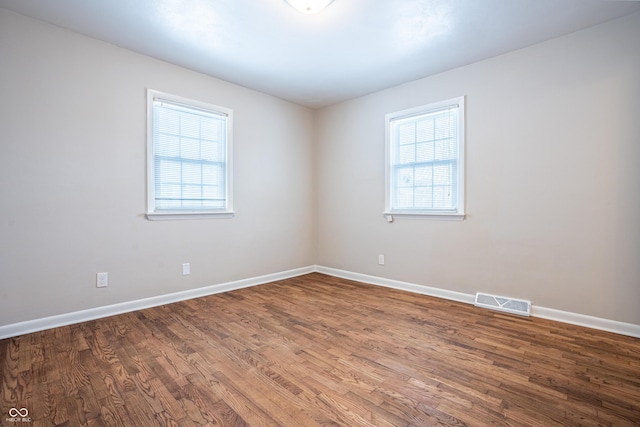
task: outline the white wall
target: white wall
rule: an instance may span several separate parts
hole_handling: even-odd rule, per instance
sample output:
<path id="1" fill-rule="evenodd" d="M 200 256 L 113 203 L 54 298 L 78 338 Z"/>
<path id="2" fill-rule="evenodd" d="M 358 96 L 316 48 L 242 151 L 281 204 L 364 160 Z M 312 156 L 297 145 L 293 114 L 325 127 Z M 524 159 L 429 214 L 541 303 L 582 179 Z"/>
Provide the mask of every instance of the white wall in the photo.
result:
<path id="1" fill-rule="evenodd" d="M 315 225 L 313 112 L 297 105 L 146 57 L 0 9 L 0 325 L 180 291 L 312 265 L 315 261 Z M 235 219 L 150 222 L 145 219 L 146 87 L 234 109 L 235 133 Z M 110 287 L 95 289 L 95 272 L 109 271 Z M 192 275 L 181 277 L 181 263 L 191 262 Z"/>
<path id="2" fill-rule="evenodd" d="M 472 294 L 481 291 L 532 300 L 535 305 L 640 325 L 640 187 L 640 13 L 505 55 L 323 109 L 317 115 L 318 215 L 318 265 Z M 384 206 L 384 114 L 462 95 L 467 96 L 467 219 L 462 222 L 399 219 L 390 225 L 381 216 Z M 386 255 L 386 266 L 377 266 L 377 253 Z"/>

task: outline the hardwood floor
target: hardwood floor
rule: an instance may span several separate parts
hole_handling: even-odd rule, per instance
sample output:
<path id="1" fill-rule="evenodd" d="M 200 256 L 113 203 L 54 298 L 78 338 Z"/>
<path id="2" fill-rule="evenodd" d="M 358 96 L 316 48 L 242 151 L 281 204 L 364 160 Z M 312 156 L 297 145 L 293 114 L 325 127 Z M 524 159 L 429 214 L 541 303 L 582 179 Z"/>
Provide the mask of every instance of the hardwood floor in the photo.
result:
<path id="1" fill-rule="evenodd" d="M 292 426 L 555 426 L 640 426 L 640 340 L 624 336 L 538 319 L 506 315 L 455 302 L 373 286 L 313 273 L 305 276 L 0 341 L 0 425 L 5 426 Z M 26 407 L 31 423 L 13 422 L 8 415 Z"/>

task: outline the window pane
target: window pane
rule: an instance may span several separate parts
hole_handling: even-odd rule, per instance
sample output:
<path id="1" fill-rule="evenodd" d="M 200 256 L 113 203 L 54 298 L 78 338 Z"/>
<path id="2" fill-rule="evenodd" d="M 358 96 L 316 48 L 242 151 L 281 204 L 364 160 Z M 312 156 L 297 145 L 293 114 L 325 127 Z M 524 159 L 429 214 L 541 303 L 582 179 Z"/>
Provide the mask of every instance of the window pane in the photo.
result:
<path id="1" fill-rule="evenodd" d="M 180 133 L 182 137 L 198 139 L 200 138 L 200 117 L 196 114 L 182 113 L 180 117 L 181 122 Z"/>
<path id="2" fill-rule="evenodd" d="M 396 182 L 399 187 L 412 187 L 414 184 L 414 169 L 410 167 L 411 168 L 404 168 L 398 169 L 397 174 L 397 178 Z"/>
<path id="3" fill-rule="evenodd" d="M 162 106 L 157 105 L 154 112 L 159 133 L 165 133 L 175 135 L 179 134 L 180 124 L 180 116 L 178 112 L 168 109 L 160 107 Z"/>
<path id="4" fill-rule="evenodd" d="M 209 141 L 221 141 L 221 129 L 223 125 L 222 121 L 217 119 L 213 119 L 211 120 L 207 120 L 203 121 L 201 131 L 201 139 Z"/>
<path id="5" fill-rule="evenodd" d="M 431 186 L 433 182 L 432 178 L 433 176 L 433 167 L 429 166 L 422 167 L 415 167 L 415 177 L 414 181 L 416 186 Z"/>
<path id="6" fill-rule="evenodd" d="M 153 107 L 153 120 L 154 184 L 155 210 L 182 210 L 223 209 L 227 208 L 226 191 L 226 135 L 227 117 L 182 105 L 156 100 Z"/>
<path id="7" fill-rule="evenodd" d="M 435 132 L 434 139 L 451 138 L 455 129 L 455 119 L 454 114 L 448 112 L 443 114 L 436 118 L 435 123 Z"/>
<path id="8" fill-rule="evenodd" d="M 453 138 L 447 138 L 445 139 L 439 140 L 435 142 L 435 159 L 442 160 L 448 160 L 456 158 L 455 141 Z"/>
<path id="9" fill-rule="evenodd" d="M 202 173 L 200 164 L 196 164 L 182 163 L 182 172 L 181 176 L 182 182 L 186 187 L 189 184 L 201 184 L 202 180 Z"/>
<path id="10" fill-rule="evenodd" d="M 438 165 L 433 168 L 433 182 L 434 186 L 443 185 L 450 185 L 452 181 L 451 173 L 452 169 L 450 163 L 445 165 Z"/>
<path id="11" fill-rule="evenodd" d="M 399 157 L 398 162 L 401 163 L 411 163 L 415 161 L 415 145 L 411 144 L 412 145 L 404 145 L 399 147 Z"/>
<path id="12" fill-rule="evenodd" d="M 400 112 L 387 115 L 388 125 L 387 145 L 390 172 L 388 176 L 388 209 L 394 210 L 433 211 L 455 211 L 459 209 L 458 202 L 458 169 L 459 155 L 464 154 L 458 147 L 465 142 L 459 140 L 458 132 L 462 125 L 461 121 L 464 116 L 459 113 L 460 105 L 464 105 L 464 98 L 457 98 L 450 104 L 439 103 L 425 107 L 424 114 L 415 109 L 406 110 L 405 116 Z"/>
<path id="13" fill-rule="evenodd" d="M 175 182 L 179 182 L 179 178 L 180 168 L 181 162 L 172 159 L 168 159 L 161 157 L 156 157 L 156 167 L 160 173 L 156 175 L 157 180 L 161 181 L 170 180 Z M 163 177 L 163 180 L 159 180 L 160 177 Z"/>
<path id="14" fill-rule="evenodd" d="M 397 208 L 403 208 L 408 209 L 413 208 L 413 188 L 399 188 L 397 192 Z"/>
<path id="15" fill-rule="evenodd" d="M 180 156 L 185 159 L 200 159 L 200 140 L 196 139 L 182 137 L 180 141 L 181 141 L 180 150 Z"/>
<path id="16" fill-rule="evenodd" d="M 160 156 L 175 157 L 179 156 L 179 137 L 172 134 L 159 134 L 157 139 L 156 150 L 156 154 Z"/>
<path id="17" fill-rule="evenodd" d="M 451 186 L 438 186 L 433 188 L 434 207 L 441 209 L 450 209 L 454 207 L 453 198 L 453 194 Z"/>
<path id="18" fill-rule="evenodd" d="M 415 208 L 429 209 L 433 207 L 432 191 L 432 187 L 418 187 L 415 191 Z"/>
<path id="19" fill-rule="evenodd" d="M 224 169 L 219 165 L 210 164 L 206 164 L 202 166 L 202 183 L 205 185 L 221 185 L 224 179 Z"/>
<path id="20" fill-rule="evenodd" d="M 201 148 L 201 158 L 204 160 L 218 162 L 223 160 L 223 156 L 222 149 L 223 145 L 219 143 L 211 141 L 203 141 Z"/>
<path id="21" fill-rule="evenodd" d="M 434 119 L 425 119 L 417 122 L 417 136 L 416 140 L 419 142 L 433 141 L 434 137 Z"/>
<path id="22" fill-rule="evenodd" d="M 159 187 L 156 187 L 156 203 L 159 209 L 171 209 L 180 208 L 181 204 L 180 200 L 182 196 L 182 186 L 179 184 L 162 183 Z"/>
<path id="23" fill-rule="evenodd" d="M 430 162 L 434 160 L 434 147 L 433 142 L 429 141 L 431 142 L 416 144 L 416 162 Z"/>
<path id="24" fill-rule="evenodd" d="M 204 186 L 203 189 L 203 198 L 205 203 L 207 207 L 212 208 L 219 208 L 224 207 L 224 187 L 220 186 Z"/>
<path id="25" fill-rule="evenodd" d="M 399 125 L 398 134 L 398 139 L 397 143 L 401 145 L 407 144 L 411 144 L 415 143 L 415 123 L 405 123 Z"/>
<path id="26" fill-rule="evenodd" d="M 201 186 L 199 185 L 193 185 L 183 184 L 182 189 L 183 193 L 182 195 L 183 199 L 188 200 L 196 200 L 200 201 L 202 195 Z"/>

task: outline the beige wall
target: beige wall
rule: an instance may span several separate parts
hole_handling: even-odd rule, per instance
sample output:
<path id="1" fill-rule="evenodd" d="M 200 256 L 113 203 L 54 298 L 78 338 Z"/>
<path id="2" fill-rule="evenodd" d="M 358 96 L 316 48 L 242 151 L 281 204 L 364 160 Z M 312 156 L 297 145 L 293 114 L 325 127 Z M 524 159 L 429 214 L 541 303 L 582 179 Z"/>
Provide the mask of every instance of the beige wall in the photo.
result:
<path id="1" fill-rule="evenodd" d="M 640 325 L 640 232 L 637 225 L 640 214 L 640 77 L 640 13 L 632 16 L 496 58 L 329 107 L 317 112 L 38 22 L 0 9 L 0 325 L 8 324 L 278 272 L 314 264 L 471 294 L 482 291 L 533 300 L 536 305 Z M 230 220 L 145 221 L 145 91 L 147 87 L 235 109 L 235 218 Z M 384 222 L 384 114 L 390 112 L 466 94 L 467 98 L 467 216 L 466 221 L 398 220 L 392 224 Z M 95 289 L 95 272 L 109 271 L 110 287 Z M 190 261 L 193 274 L 182 278 L 180 265 Z M 377 254 L 386 255 L 386 266 L 377 266 Z"/>
<path id="2" fill-rule="evenodd" d="M 502 56 L 323 109 L 318 114 L 317 156 L 318 172 L 318 265 L 472 294 L 481 291 L 531 300 L 536 305 L 640 325 L 640 187 L 640 13 L 628 17 Z M 399 219 L 390 225 L 384 221 L 384 114 L 462 95 L 467 96 L 467 219 L 462 222 Z M 377 266 L 377 254 L 386 255 L 386 266 Z"/>
<path id="3" fill-rule="evenodd" d="M 313 114 L 311 110 L 63 30 L 0 9 L 0 325 L 175 292 L 312 265 L 315 261 Z M 235 133 L 235 219 L 150 222 L 145 219 L 146 87 L 234 109 Z M 95 289 L 95 273 L 108 270 L 110 285 L 107 289 Z M 191 262 L 191 276 L 181 276 L 181 263 Z"/>

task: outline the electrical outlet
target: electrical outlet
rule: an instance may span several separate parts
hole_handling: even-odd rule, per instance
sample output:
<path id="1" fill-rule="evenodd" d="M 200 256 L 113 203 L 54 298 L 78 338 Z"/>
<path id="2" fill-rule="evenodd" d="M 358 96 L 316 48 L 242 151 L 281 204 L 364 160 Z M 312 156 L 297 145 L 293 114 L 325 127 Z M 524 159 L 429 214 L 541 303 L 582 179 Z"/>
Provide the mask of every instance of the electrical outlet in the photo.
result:
<path id="1" fill-rule="evenodd" d="M 190 263 L 183 263 L 182 266 L 182 275 L 185 276 L 190 275 Z"/>
<path id="2" fill-rule="evenodd" d="M 96 287 L 100 288 L 101 287 L 107 287 L 108 285 L 108 273 L 106 272 L 101 272 L 96 274 Z"/>
<path id="3" fill-rule="evenodd" d="M 378 255 L 378 264 L 380 265 L 384 265 L 385 263 L 385 259 L 383 254 L 379 254 L 381 255 Z"/>

